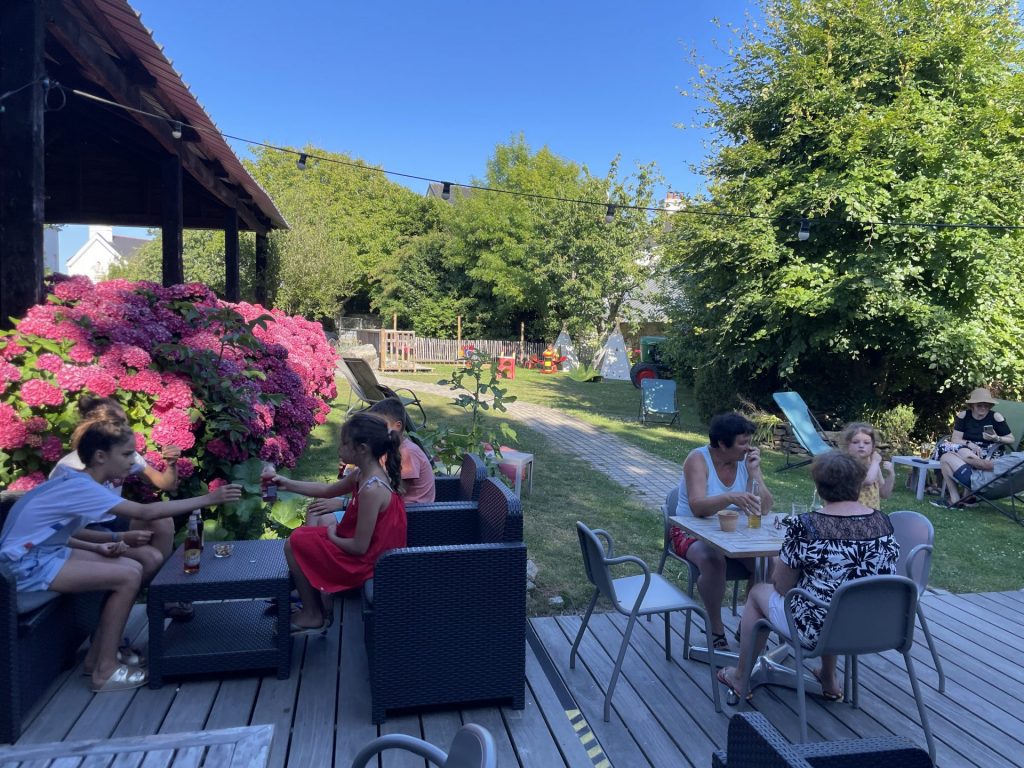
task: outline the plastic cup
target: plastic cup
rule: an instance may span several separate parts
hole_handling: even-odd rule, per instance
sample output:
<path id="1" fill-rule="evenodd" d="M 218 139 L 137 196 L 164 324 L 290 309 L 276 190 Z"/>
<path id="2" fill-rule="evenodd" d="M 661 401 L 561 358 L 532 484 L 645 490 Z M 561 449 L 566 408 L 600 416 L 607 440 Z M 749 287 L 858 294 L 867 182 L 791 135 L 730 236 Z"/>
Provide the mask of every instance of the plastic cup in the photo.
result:
<path id="1" fill-rule="evenodd" d="M 797 516 L 809 512 L 809 505 L 805 504 L 797 503 L 792 503 L 791 508 L 791 515 Z"/>
<path id="2" fill-rule="evenodd" d="M 750 529 L 759 529 L 761 526 L 762 515 L 758 513 L 759 514 L 748 514 L 747 519 L 747 527 Z"/>
<path id="3" fill-rule="evenodd" d="M 739 515 L 737 511 L 733 510 L 725 510 L 717 512 L 717 514 L 721 530 L 727 532 L 734 532 L 737 527 L 737 523 Z"/>

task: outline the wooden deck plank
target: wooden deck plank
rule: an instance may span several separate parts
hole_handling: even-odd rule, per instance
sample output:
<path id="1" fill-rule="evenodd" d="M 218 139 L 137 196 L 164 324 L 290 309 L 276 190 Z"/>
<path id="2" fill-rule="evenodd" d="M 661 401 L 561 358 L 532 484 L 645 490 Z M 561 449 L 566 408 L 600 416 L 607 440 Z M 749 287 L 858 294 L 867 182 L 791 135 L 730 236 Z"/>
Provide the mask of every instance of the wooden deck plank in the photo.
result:
<path id="1" fill-rule="evenodd" d="M 1009 765 L 1002 756 L 987 743 L 987 737 L 999 733 L 990 727 L 982 727 L 981 718 L 969 718 L 975 722 L 965 723 L 968 713 L 947 697 L 923 692 L 932 731 L 937 744 L 937 762 L 942 765 L 969 765 L 986 766 Z M 901 716 L 902 724 L 894 719 L 892 725 L 896 733 L 910 739 L 923 747 L 925 742 L 906 671 L 901 675 L 891 667 L 878 671 L 876 657 L 862 657 L 860 664 L 860 675 L 862 690 L 867 689 L 875 693 Z"/>
<path id="2" fill-rule="evenodd" d="M 976 605 L 990 616 L 998 620 L 1001 625 L 1009 631 L 1013 632 L 1019 637 L 1024 634 L 1024 613 L 1020 610 L 1023 606 L 1015 601 L 1002 599 L 1000 595 L 991 593 L 958 595 L 961 599 Z"/>
<path id="3" fill-rule="evenodd" d="M 452 740 L 457 732 L 464 725 L 460 711 L 446 710 L 436 712 L 426 713 L 421 716 L 421 726 L 424 740 L 442 749 L 447 752 Z"/>
<path id="4" fill-rule="evenodd" d="M 288 750 L 291 739 L 292 722 L 296 715 L 296 700 L 299 683 L 302 676 L 301 665 L 303 650 L 301 643 L 293 643 L 291 665 L 292 673 L 287 680 L 278 680 L 274 674 L 262 677 L 249 724 L 254 725 L 270 724 L 275 726 L 274 737 L 268 762 L 268 768 L 283 768 L 287 763 Z"/>
<path id="5" fill-rule="evenodd" d="M 176 694 L 159 732 L 165 734 L 200 730 L 207 720 L 220 684 L 218 680 L 187 681 L 178 684 L 175 690 Z M 173 758 L 176 766 L 179 762 L 184 766 L 190 763 L 189 755 L 196 765 L 204 752 L 200 749 L 186 750 L 187 755 L 175 755 L 170 751 L 148 753 L 142 763 L 143 768 L 168 768 Z M 174 683 L 165 683 L 164 687 L 174 687 Z"/>
<path id="6" fill-rule="evenodd" d="M 642 696 L 627 676 L 620 675 L 611 703 L 612 709 L 624 723 L 648 761 L 655 766 L 678 764 L 680 749 L 672 735 L 665 730 L 645 701 L 650 692 L 645 691 Z M 605 691 L 612 674 L 616 649 L 609 652 L 601 643 L 597 629 L 600 624 L 608 625 L 609 617 L 605 614 L 594 614 L 590 619 L 591 626 L 583 637 L 577 662 L 577 670 L 583 665 Z M 567 637 L 575 635 L 581 623 L 581 617 L 563 616 L 557 619 Z M 596 724 L 591 720 L 591 726 L 597 734 L 601 732 L 603 721 Z M 618 757 L 611 757 L 613 763 L 619 762 Z M 688 761 L 692 764 L 691 755 L 685 755 Z"/>
<path id="7" fill-rule="evenodd" d="M 389 716 L 380 726 L 380 735 L 397 734 L 403 734 L 422 739 L 422 732 L 418 715 L 410 714 L 409 715 Z M 389 749 L 380 754 L 382 768 L 424 768 L 425 762 L 423 758 L 404 750 L 398 749 Z M 437 745 L 446 751 L 448 745 Z"/>
<path id="8" fill-rule="evenodd" d="M 363 637 L 363 622 L 360 601 L 357 595 L 349 594 L 340 602 L 342 639 L 337 692 L 337 730 L 335 738 L 335 766 L 349 766 L 359 749 L 374 739 L 379 733 L 370 718 L 371 707 L 367 657 Z"/>
<path id="9" fill-rule="evenodd" d="M 288 757 L 288 764 L 303 766 L 329 765 L 332 761 L 334 750 L 339 662 L 340 628 L 336 624 L 328 630 L 327 636 L 315 635 L 295 638 L 294 644 L 305 645 L 299 688 L 295 708 L 302 715 L 294 719 Z"/>
<path id="10" fill-rule="evenodd" d="M 593 764 L 569 719 L 569 715 L 549 681 L 540 661 L 528 643 L 526 658 L 526 672 L 529 688 L 543 715 L 550 733 L 558 747 L 565 765 L 571 768 L 593 768 Z"/>
<path id="11" fill-rule="evenodd" d="M 21 743 L 198 730 L 268 722 L 277 726 L 270 766 L 309 768 L 312 754 L 325 752 L 316 734 L 326 735 L 326 758 L 319 765 L 347 766 L 357 749 L 377 736 L 378 729 L 369 722 L 369 690 L 359 602 L 345 600 L 341 632 L 327 638 L 314 637 L 295 643 L 292 679 L 236 677 L 94 696 L 76 668 L 56 682 L 27 720 Z M 729 712 L 714 714 L 707 667 L 682 658 L 682 619 L 673 618 L 673 661 L 665 660 L 661 619 L 636 624 L 613 703 L 612 723 L 602 722 L 603 695 L 627 619 L 616 614 L 595 614 L 575 671 L 568 671 L 568 654 L 580 617 L 543 618 L 530 621 L 557 676 L 570 694 L 569 709 L 578 705 L 613 766 L 708 765 L 711 750 L 724 744 Z M 938 745 L 938 766 L 1024 766 L 1024 670 L 1019 661 L 1024 651 L 1024 592 L 964 595 L 926 594 L 922 602 L 947 675 L 947 695 L 938 694 L 934 663 L 920 631 L 912 653 Z M 478 721 L 494 734 L 504 766 L 561 765 L 588 768 L 592 764 L 532 647 L 527 648 L 527 708 L 521 712 L 496 707 L 439 711 L 389 718 L 384 730 L 420 736 L 445 750 L 462 722 Z M 923 745 L 923 734 L 901 656 L 892 652 L 861 658 L 861 708 L 807 699 L 812 738 L 897 733 Z M 795 692 L 763 688 L 756 692 L 753 705 L 789 738 L 796 739 Z M 421 760 L 406 761 L 395 753 L 384 765 L 424 765 Z M 171 756 L 165 752 L 145 764 L 166 765 Z M 144 622 L 133 615 L 135 635 L 145 631 Z M 199 748 L 181 755 L 196 764 Z M 726 627 L 734 627 L 737 620 L 725 613 Z M 137 761 L 114 766 L 136 768 Z M 704 642 L 697 629 L 692 639 Z"/>
<path id="12" fill-rule="evenodd" d="M 604 689 L 598 685 L 582 661 L 578 661 L 575 671 L 568 668 L 568 649 L 572 643 L 568 640 L 554 617 L 532 619 L 532 624 L 552 659 L 558 672 L 573 696 L 609 759 L 613 765 L 636 767 L 650 764 L 636 743 L 620 717 L 614 712 L 609 723 L 602 722 Z"/>
<path id="13" fill-rule="evenodd" d="M 462 710 L 462 717 L 464 722 L 474 722 L 486 728 L 494 738 L 497 751 L 497 764 L 501 766 L 508 766 L 513 767 L 519 764 L 511 737 L 503 719 L 503 710 L 496 707 L 474 707 Z"/>
<path id="14" fill-rule="evenodd" d="M 699 755 L 709 755 L 716 747 L 715 742 L 710 739 L 702 727 L 701 718 L 683 706 L 666 684 L 664 678 L 654 673 L 647 661 L 647 654 L 641 655 L 634 638 L 642 635 L 642 630 L 635 626 L 623 661 L 620 682 L 625 679 L 633 689 L 642 694 L 641 698 L 650 713 L 634 712 L 636 716 L 654 719 L 681 751 L 696 765 L 702 765 Z M 605 614 L 606 621 L 596 621 L 592 617 L 588 631 L 592 631 L 612 662 L 618 653 L 622 644 L 627 618 L 613 614 Z M 664 649 L 659 646 L 653 651 L 654 658 L 665 659 Z M 709 674 L 705 666 L 705 689 L 710 690 Z M 663 622 L 659 616 L 651 624 L 663 628 Z M 692 699 L 702 698 L 702 692 L 697 691 Z M 621 626 L 617 625 L 616 619 L 624 619 Z M 681 649 L 682 643 L 676 645 L 677 652 Z M 618 685 L 614 696 L 618 697 Z"/>
<path id="15" fill-rule="evenodd" d="M 993 625 L 987 618 L 978 616 L 971 612 L 965 612 L 958 601 L 950 599 L 930 602 L 926 609 L 929 625 L 934 634 L 936 626 L 944 628 L 946 641 L 968 653 L 968 648 L 983 649 L 990 655 L 990 664 L 999 668 L 1019 682 L 1024 683 L 1024 653 L 1015 650 L 1013 644 L 1014 640 L 1002 629 Z"/>

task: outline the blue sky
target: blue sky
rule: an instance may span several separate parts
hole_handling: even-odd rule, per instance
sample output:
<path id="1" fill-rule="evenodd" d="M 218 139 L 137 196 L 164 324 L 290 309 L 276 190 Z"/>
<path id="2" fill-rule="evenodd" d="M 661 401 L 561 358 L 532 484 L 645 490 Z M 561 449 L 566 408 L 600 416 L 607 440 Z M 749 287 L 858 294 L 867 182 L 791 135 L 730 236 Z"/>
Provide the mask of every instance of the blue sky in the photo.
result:
<path id="1" fill-rule="evenodd" d="M 697 75 L 689 54 L 694 49 L 700 62 L 722 63 L 730 38 L 726 24 L 743 24 L 746 14 L 758 12 L 752 0 L 683 1 L 523 0 L 513 4 L 463 0 L 374 3 L 331 0 L 297 0 L 288 4 L 267 0 L 129 0 L 221 131 L 274 144 L 299 146 L 310 143 L 396 171 L 457 182 L 482 176 L 495 145 L 521 132 L 534 149 L 543 146 L 602 175 L 618 153 L 625 168 L 654 160 L 666 179 L 666 189 L 694 192 L 701 180 L 690 168 L 703 158 L 706 133 L 677 127 L 698 121 L 695 101 L 678 93 Z M 85 241 L 85 227 L 67 227 L 61 234 L 62 263 Z M 244 158 L 248 147 L 235 141 L 234 148 Z M 418 192 L 426 188 L 423 182 L 406 182 Z M 138 234 L 142 231 L 118 228 L 117 234 Z"/>

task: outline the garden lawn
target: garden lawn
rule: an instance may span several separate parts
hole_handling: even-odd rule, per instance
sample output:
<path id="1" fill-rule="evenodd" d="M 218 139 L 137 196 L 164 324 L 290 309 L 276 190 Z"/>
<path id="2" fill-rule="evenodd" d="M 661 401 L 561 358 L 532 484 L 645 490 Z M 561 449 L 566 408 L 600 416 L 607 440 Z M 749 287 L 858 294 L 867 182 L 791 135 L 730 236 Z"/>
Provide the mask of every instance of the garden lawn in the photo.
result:
<path id="1" fill-rule="evenodd" d="M 581 564 L 575 529 L 577 519 L 612 532 L 618 554 L 637 554 L 655 568 L 660 555 L 662 536 L 660 511 L 650 502 L 637 502 L 629 492 L 583 462 L 565 455 L 542 436 L 505 417 L 518 434 L 517 448 L 536 454 L 537 468 L 532 496 L 524 496 L 525 536 L 530 555 L 541 571 L 528 605 L 532 615 L 559 611 L 547 604 L 550 597 L 561 596 L 568 611 L 582 611 L 590 595 Z M 993 510 L 980 507 L 964 511 L 947 511 L 916 500 L 911 490 L 905 488 L 906 468 L 898 468 L 896 491 L 883 504 L 885 511 L 917 510 L 931 519 L 936 529 L 936 546 L 931 585 L 956 592 L 1007 591 L 1024 586 L 1024 528 Z M 523 401 L 547 405 L 587 421 L 643 449 L 680 464 L 688 451 L 707 442 L 706 427 L 697 419 L 689 392 L 680 389 L 681 425 L 643 427 L 636 421 L 640 393 L 627 382 L 579 383 L 564 375 L 545 376 L 537 372 L 517 370 L 516 380 L 508 382 L 510 392 Z M 335 476 L 337 435 L 349 392 L 339 381 L 339 398 L 328 422 L 316 430 L 295 474 L 299 477 L 329 479 Z M 788 511 L 793 502 L 810 503 L 813 489 L 807 466 L 782 472 L 775 471 L 785 463 L 781 453 L 764 450 L 765 477 L 776 498 L 775 511 Z M 427 411 L 429 425 L 462 419 L 466 416 L 446 398 L 419 393 Z M 403 379 L 435 383 L 449 373 L 449 367 L 439 365 L 432 374 L 402 375 Z M 669 575 L 685 585 L 685 578 L 670 560 Z"/>

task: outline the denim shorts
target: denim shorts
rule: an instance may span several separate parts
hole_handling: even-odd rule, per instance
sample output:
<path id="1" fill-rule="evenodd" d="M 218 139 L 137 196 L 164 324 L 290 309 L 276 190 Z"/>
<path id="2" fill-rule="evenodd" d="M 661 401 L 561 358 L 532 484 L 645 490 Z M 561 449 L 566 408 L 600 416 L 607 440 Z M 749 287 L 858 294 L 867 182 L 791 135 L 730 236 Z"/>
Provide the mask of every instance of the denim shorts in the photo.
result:
<path id="1" fill-rule="evenodd" d="M 971 489 L 971 482 L 973 470 L 971 466 L 964 464 L 953 473 L 953 478 L 959 483 L 969 489 Z"/>
<path id="2" fill-rule="evenodd" d="M 66 545 L 36 546 L 26 552 L 22 558 L 16 561 L 5 561 L 15 577 L 17 592 L 24 592 L 48 590 L 50 585 L 71 555 L 71 549 Z"/>

